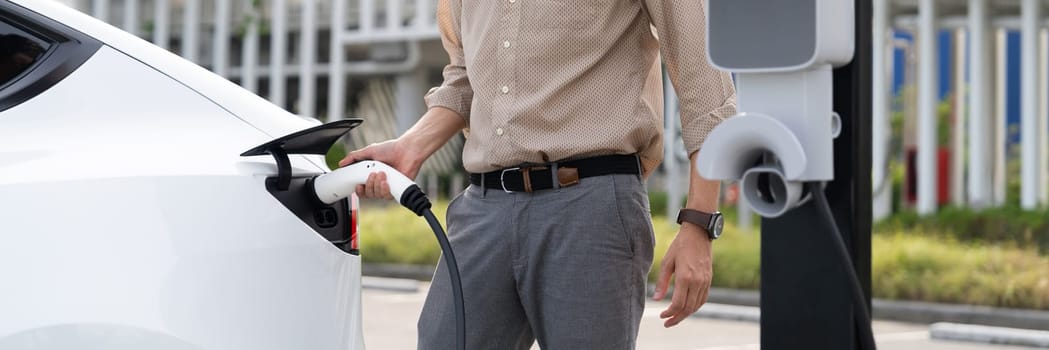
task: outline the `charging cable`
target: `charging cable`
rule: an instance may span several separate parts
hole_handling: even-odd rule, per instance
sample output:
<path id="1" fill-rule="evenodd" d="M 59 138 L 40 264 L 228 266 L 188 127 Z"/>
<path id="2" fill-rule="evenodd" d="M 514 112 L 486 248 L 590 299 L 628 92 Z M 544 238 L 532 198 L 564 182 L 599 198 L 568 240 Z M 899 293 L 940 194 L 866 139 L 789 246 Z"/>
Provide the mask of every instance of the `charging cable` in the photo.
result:
<path id="1" fill-rule="evenodd" d="M 461 279 L 455 256 L 445 232 L 439 221 L 431 211 L 431 202 L 422 190 L 412 181 L 395 169 L 383 163 L 375 161 L 362 161 L 316 177 L 309 183 L 318 200 L 324 203 L 331 204 L 350 196 L 355 190 L 357 186 L 366 182 L 369 175 L 374 172 L 382 172 L 386 174 L 391 193 L 395 198 L 399 199 L 399 203 L 419 216 L 424 217 L 434 233 L 442 251 L 442 255 L 448 269 L 452 287 L 456 326 L 456 349 L 465 350 L 465 311 Z"/>
<path id="2" fill-rule="evenodd" d="M 434 233 L 439 244 L 449 273 L 452 288 L 456 322 L 456 343 L 458 349 L 465 350 L 465 310 L 463 298 L 462 283 L 454 253 L 446 234 L 440 223 L 431 210 L 431 203 L 423 192 L 416 185 L 412 185 L 401 198 L 401 204 L 418 215 L 424 217 Z"/>
<path id="3" fill-rule="evenodd" d="M 861 350 L 876 350 L 871 323 L 872 321 L 865 297 L 857 275 L 854 269 L 850 255 L 834 218 L 821 184 L 817 182 L 810 182 L 806 185 L 827 225 L 831 233 L 831 239 L 836 246 L 835 250 L 845 267 L 848 276 L 854 307 L 853 317 L 859 338 Z"/>

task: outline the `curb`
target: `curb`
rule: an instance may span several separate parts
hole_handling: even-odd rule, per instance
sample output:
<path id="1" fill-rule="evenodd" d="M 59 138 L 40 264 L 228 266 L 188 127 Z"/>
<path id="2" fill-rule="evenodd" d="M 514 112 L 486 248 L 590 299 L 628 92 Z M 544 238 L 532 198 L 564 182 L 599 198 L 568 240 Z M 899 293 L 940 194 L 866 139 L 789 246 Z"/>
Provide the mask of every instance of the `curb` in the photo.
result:
<path id="1" fill-rule="evenodd" d="M 760 294 L 758 291 L 748 290 L 741 290 L 721 288 L 712 287 L 709 292 L 708 298 L 708 302 L 745 306 L 760 307 Z"/>
<path id="2" fill-rule="evenodd" d="M 1001 308 L 982 306 L 946 304 L 938 303 L 874 299 L 872 302 L 874 319 L 890 320 L 929 324 L 942 322 L 1028 329 L 1049 329 L 1049 311 Z M 752 306 L 756 307 L 760 306 L 760 296 L 757 291 L 711 288 L 708 302 L 726 304 Z"/>
<path id="3" fill-rule="evenodd" d="M 419 281 L 430 281 L 437 266 L 419 265 L 383 264 L 364 263 L 362 266 L 362 275 L 367 276 L 383 277 L 394 278 L 411 279 Z"/>
<path id="4" fill-rule="evenodd" d="M 991 344 L 1014 345 L 1045 348 L 1049 348 L 1049 331 L 1032 330 L 996 327 L 950 323 L 936 323 L 930 326 L 930 338 L 935 339 L 974 342 Z"/>
<path id="5" fill-rule="evenodd" d="M 691 317 L 701 318 L 758 323 L 760 322 L 760 309 L 756 307 L 748 306 L 728 305 L 708 302 L 701 307 L 699 311 L 691 315 Z"/>
<path id="6" fill-rule="evenodd" d="M 873 318 L 925 323 L 935 323 L 940 322 L 1031 329 L 1049 329 L 1049 311 L 1001 308 L 982 306 L 943 304 L 935 303 L 908 301 L 891 301 L 877 299 L 873 300 Z"/>
<path id="7" fill-rule="evenodd" d="M 896 301 L 873 299 L 873 317 L 878 319 L 930 324 L 942 322 L 1028 329 L 1049 329 L 1049 311 L 1000 308 L 983 306 L 961 305 L 910 301 Z M 363 275 L 404 278 L 426 281 L 431 279 L 435 266 L 387 264 L 363 264 Z M 707 303 L 741 306 L 760 307 L 760 295 L 758 291 L 720 288 L 711 288 Z M 648 289 L 651 297 L 653 286 L 650 284 Z"/>
<path id="8" fill-rule="evenodd" d="M 371 289 L 410 293 L 414 293 L 419 291 L 419 286 L 420 282 L 414 279 L 389 278 L 385 277 L 362 276 L 361 283 L 362 288 L 367 289 Z"/>

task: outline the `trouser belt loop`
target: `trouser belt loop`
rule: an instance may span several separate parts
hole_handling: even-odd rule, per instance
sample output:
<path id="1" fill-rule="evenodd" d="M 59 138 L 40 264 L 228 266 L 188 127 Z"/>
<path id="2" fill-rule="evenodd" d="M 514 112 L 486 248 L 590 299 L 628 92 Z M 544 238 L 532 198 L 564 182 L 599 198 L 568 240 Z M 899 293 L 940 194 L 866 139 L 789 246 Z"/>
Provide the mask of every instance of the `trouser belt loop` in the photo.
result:
<path id="1" fill-rule="evenodd" d="M 531 168 L 525 167 L 520 170 L 522 176 L 524 188 L 526 193 L 530 193 L 533 192 L 530 176 L 530 172 Z"/>
<path id="2" fill-rule="evenodd" d="M 486 185 L 485 184 L 485 178 L 486 177 L 482 176 L 480 178 L 480 185 L 482 192 L 482 198 L 486 198 L 487 190 L 488 190 Z"/>

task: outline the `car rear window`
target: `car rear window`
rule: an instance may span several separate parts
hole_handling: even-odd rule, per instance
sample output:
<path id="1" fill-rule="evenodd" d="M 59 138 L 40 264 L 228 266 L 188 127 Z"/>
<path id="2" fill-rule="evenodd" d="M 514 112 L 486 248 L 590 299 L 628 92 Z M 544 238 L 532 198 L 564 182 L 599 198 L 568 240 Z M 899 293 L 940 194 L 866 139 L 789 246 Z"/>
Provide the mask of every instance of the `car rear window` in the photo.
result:
<path id="1" fill-rule="evenodd" d="M 37 63 L 50 48 L 53 44 L 40 37 L 19 28 L 9 23 L 4 19 L 0 19 L 0 88 L 16 80 Z"/>

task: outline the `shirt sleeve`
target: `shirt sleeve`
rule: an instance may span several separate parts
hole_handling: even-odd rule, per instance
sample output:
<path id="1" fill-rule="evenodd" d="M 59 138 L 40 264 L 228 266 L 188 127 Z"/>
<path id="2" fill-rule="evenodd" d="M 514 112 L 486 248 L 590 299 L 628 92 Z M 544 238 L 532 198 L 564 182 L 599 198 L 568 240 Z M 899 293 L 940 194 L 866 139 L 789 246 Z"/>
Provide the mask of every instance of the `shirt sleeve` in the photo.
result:
<path id="1" fill-rule="evenodd" d="M 444 81 L 441 86 L 432 88 L 425 96 L 425 101 L 428 108 L 443 107 L 456 112 L 465 119 L 468 127 L 470 118 L 470 111 L 473 95 L 473 91 L 468 78 L 463 51 L 461 33 L 460 17 L 461 11 L 461 0 L 439 0 L 437 10 L 437 22 L 444 47 L 449 56 L 450 62 L 443 70 Z"/>
<path id="2" fill-rule="evenodd" d="M 736 113 L 735 90 L 731 77 L 728 73 L 716 69 L 708 62 L 706 47 L 706 0 L 644 0 L 644 6 L 649 18 L 657 33 L 661 52 L 672 83 L 680 101 L 680 111 L 682 130 L 682 138 L 689 155 L 699 150 L 708 135 L 720 122 Z"/>

